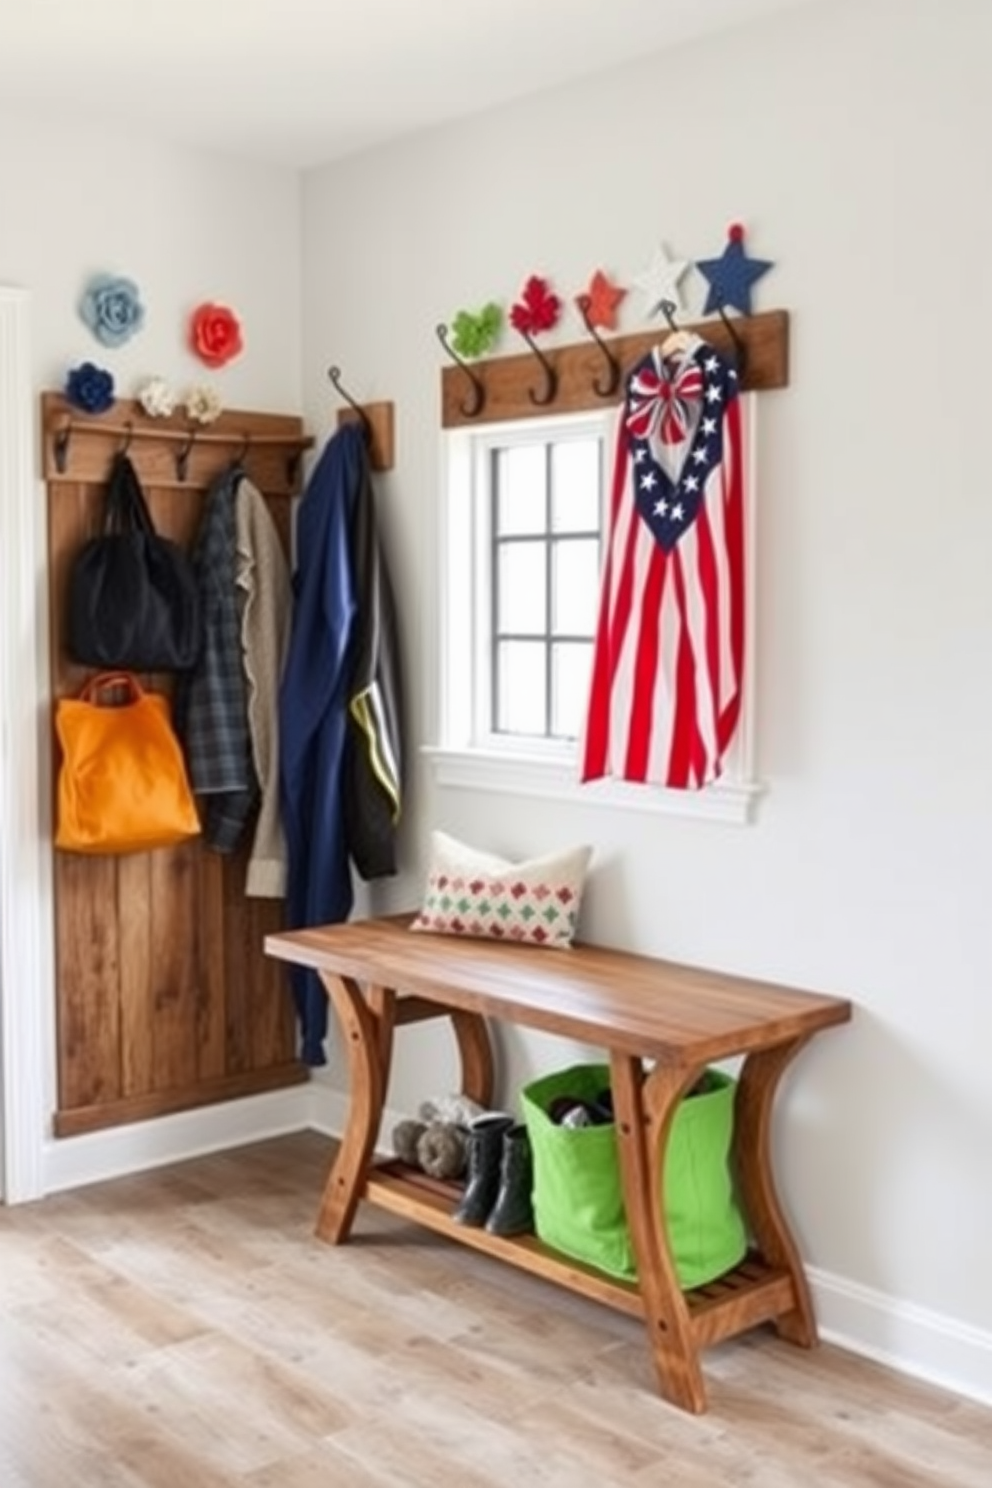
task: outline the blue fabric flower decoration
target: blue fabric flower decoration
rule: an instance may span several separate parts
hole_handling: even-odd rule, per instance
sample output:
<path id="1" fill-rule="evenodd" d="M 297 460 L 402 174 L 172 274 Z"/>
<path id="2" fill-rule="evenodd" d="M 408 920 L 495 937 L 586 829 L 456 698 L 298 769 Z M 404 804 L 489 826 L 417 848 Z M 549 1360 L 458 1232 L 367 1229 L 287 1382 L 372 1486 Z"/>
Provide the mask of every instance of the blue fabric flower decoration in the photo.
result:
<path id="1" fill-rule="evenodd" d="M 123 344 L 142 327 L 145 312 L 140 300 L 138 288 L 134 282 L 126 278 L 100 274 L 90 280 L 83 294 L 79 308 L 81 318 L 100 343 L 109 347 L 117 347 Z"/>
<path id="2" fill-rule="evenodd" d="M 64 395 L 68 402 L 88 414 L 100 414 L 110 409 L 114 402 L 114 381 L 110 372 L 90 362 L 84 362 L 68 372 Z"/>

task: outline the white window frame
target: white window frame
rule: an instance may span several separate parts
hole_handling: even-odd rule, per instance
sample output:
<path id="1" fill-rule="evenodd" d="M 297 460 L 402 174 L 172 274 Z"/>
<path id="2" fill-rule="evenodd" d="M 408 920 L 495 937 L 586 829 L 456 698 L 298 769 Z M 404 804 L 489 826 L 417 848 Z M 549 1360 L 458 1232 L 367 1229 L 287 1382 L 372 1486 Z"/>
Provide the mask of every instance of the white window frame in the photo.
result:
<path id="1" fill-rule="evenodd" d="M 748 509 L 745 516 L 746 628 L 747 652 L 740 723 L 721 779 L 704 790 L 679 790 L 612 779 L 579 782 L 577 745 L 562 741 L 492 733 L 485 727 L 491 678 L 492 638 L 482 617 L 489 613 L 489 594 L 479 588 L 489 584 L 489 518 L 483 509 L 489 488 L 484 466 L 493 448 L 532 441 L 605 434 L 604 523 L 606 519 L 616 418 L 616 409 L 459 428 L 442 434 L 438 572 L 438 650 L 439 654 L 437 744 L 424 748 L 438 786 L 682 816 L 739 824 L 750 822 L 764 787 L 754 777 L 754 647 L 755 543 L 757 488 L 755 478 L 754 395 L 745 395 Z"/>

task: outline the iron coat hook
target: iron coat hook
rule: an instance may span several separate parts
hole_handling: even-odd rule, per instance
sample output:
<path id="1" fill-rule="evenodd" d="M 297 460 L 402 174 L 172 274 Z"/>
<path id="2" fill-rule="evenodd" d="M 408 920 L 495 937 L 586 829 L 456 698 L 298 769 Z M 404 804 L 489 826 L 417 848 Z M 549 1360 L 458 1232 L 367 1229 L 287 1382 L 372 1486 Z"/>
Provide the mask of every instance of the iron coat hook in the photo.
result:
<path id="1" fill-rule="evenodd" d="M 341 383 L 341 371 L 337 365 L 329 367 L 327 376 L 340 396 L 357 414 L 368 444 L 371 446 L 373 438 L 373 431 L 371 423 L 364 409 L 347 391 Z"/>
<path id="2" fill-rule="evenodd" d="M 462 371 L 471 384 L 471 394 L 468 402 L 463 402 L 459 405 L 462 416 L 469 419 L 477 417 L 484 409 L 486 398 L 486 389 L 480 377 L 451 346 L 448 341 L 448 326 L 440 322 L 436 328 L 437 336 L 447 354 Z"/>
<path id="3" fill-rule="evenodd" d="M 540 349 L 529 331 L 520 328 L 519 333 L 526 342 L 544 371 L 544 386 L 538 391 L 532 388 L 528 389 L 528 395 L 531 402 L 539 406 L 546 406 L 556 398 L 558 389 L 558 373 L 546 356 Z"/>
<path id="4" fill-rule="evenodd" d="M 194 428 L 189 431 L 188 437 L 179 448 L 176 453 L 175 461 L 176 475 L 178 481 L 183 483 L 187 480 L 189 458 L 196 440 L 198 431 Z"/>
<path id="5" fill-rule="evenodd" d="M 590 322 L 589 315 L 591 301 L 588 295 L 583 294 L 576 297 L 576 303 L 587 331 L 600 349 L 606 362 L 605 382 L 600 378 L 594 379 L 592 386 L 598 396 L 605 399 L 614 396 L 619 386 L 622 373 L 620 364 L 611 350 Z"/>

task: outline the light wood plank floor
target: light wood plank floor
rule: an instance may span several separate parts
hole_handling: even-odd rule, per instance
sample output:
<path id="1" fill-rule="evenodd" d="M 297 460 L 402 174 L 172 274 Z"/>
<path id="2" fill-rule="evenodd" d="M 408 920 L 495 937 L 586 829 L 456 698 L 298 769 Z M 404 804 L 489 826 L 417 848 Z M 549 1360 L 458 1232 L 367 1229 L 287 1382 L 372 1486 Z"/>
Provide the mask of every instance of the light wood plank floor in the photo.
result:
<path id="1" fill-rule="evenodd" d="M 332 1250 L 311 1235 L 331 1145 L 308 1133 L 0 1211 L 0 1488 L 388 1488 L 724 1488 L 991 1488 L 992 1413 L 826 1346 L 806 1355 L 763 1330 L 706 1352 L 711 1410 L 699 1419 L 677 1412 L 657 1397 L 640 1324 L 364 1207 L 352 1243 Z"/>

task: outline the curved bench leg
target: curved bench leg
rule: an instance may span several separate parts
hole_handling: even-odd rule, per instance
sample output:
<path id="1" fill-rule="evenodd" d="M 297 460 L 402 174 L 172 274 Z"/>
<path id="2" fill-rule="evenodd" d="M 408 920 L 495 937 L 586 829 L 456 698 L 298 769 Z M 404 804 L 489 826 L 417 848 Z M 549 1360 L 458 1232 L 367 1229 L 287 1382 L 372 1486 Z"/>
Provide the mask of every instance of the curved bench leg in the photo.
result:
<path id="1" fill-rule="evenodd" d="M 494 1086 L 494 1066 L 492 1048 L 487 1022 L 481 1014 L 465 1010 L 451 1010 L 450 1014 L 458 1047 L 461 1064 L 461 1092 L 484 1108 L 491 1108 Z"/>
<path id="2" fill-rule="evenodd" d="M 319 974 L 339 1022 L 347 1051 L 350 1082 L 349 1112 L 346 1128 L 324 1191 L 315 1231 L 322 1240 L 337 1244 L 347 1239 L 364 1187 L 381 1120 L 391 1054 L 395 997 L 384 988 L 372 988 L 371 1002 L 367 1002 L 358 983 L 350 977 Z"/>
<path id="3" fill-rule="evenodd" d="M 641 1060 L 612 1053 L 610 1061 L 614 1109 L 625 1204 L 650 1342 L 662 1395 L 673 1404 L 698 1415 L 706 1410 L 706 1393 L 689 1311 L 680 1287 L 669 1244 L 660 1196 L 663 1191 L 665 1151 L 672 1119 L 682 1094 L 690 1087 L 699 1072 L 659 1066 L 650 1074 L 648 1090 Z"/>
<path id="4" fill-rule="evenodd" d="M 768 1049 L 748 1053 L 740 1071 L 735 1110 L 734 1157 L 743 1206 L 759 1252 L 766 1263 L 785 1270 L 791 1278 L 794 1306 L 773 1321 L 781 1337 L 799 1346 L 812 1347 L 817 1341 L 816 1323 L 801 1258 L 778 1199 L 771 1161 L 771 1115 L 775 1092 L 784 1071 L 809 1038 L 799 1038 Z"/>

